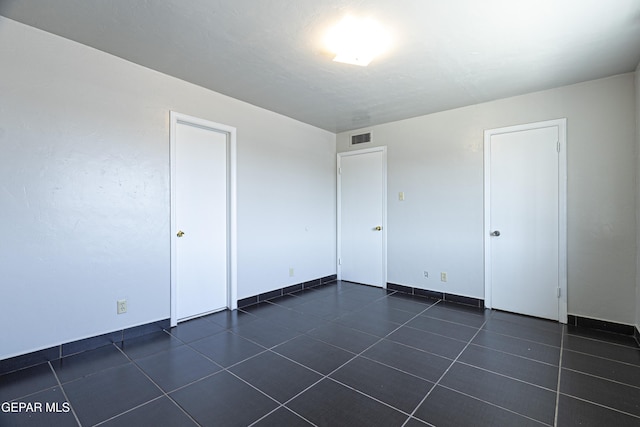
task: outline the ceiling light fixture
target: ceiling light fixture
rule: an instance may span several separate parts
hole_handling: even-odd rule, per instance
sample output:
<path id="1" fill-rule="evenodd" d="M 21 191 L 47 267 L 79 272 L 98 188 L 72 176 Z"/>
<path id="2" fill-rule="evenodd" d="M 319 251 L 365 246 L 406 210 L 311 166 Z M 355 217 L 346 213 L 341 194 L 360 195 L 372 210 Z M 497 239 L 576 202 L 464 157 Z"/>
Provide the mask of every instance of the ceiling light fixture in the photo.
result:
<path id="1" fill-rule="evenodd" d="M 390 38 L 388 33 L 381 25 L 371 18 L 364 19 L 360 19 L 350 16 L 346 16 L 342 21 L 329 30 L 325 39 L 328 49 L 335 54 L 333 61 L 362 66 L 367 66 L 373 58 L 386 50 L 390 43 Z"/>

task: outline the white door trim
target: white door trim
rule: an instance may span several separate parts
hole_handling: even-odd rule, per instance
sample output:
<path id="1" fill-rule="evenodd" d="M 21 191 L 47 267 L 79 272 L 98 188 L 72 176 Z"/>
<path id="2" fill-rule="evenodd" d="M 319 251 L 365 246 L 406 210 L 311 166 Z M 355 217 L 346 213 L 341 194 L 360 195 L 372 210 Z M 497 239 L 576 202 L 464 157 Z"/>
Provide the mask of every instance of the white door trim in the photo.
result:
<path id="1" fill-rule="evenodd" d="M 383 190 L 382 198 L 383 202 L 382 223 L 382 244 L 383 248 L 382 267 L 382 287 L 386 289 L 387 285 L 387 146 L 376 147 L 345 152 L 337 153 L 337 245 L 337 257 L 336 261 L 337 279 L 341 281 L 341 249 L 342 245 L 341 236 L 341 215 L 342 211 L 341 200 L 341 160 L 343 157 L 359 155 L 375 152 L 383 152 Z"/>
<path id="2" fill-rule="evenodd" d="M 227 298 L 227 307 L 232 310 L 237 309 L 237 209 L 236 154 L 236 128 L 183 114 L 170 111 L 170 317 L 170 323 L 172 327 L 177 325 L 177 304 L 176 243 L 177 236 L 176 213 L 176 188 L 175 184 L 176 162 L 176 129 L 178 122 L 226 133 L 227 137 L 228 209 L 227 215 L 228 219 L 227 244 L 228 257 Z"/>
<path id="3" fill-rule="evenodd" d="M 491 137 L 495 135 L 549 127 L 558 127 L 559 149 L 559 178 L 558 183 L 559 205 L 559 241 L 558 280 L 560 289 L 559 306 L 559 321 L 567 324 L 567 197 L 567 118 L 519 125 L 487 130 L 484 131 L 484 241 L 485 301 L 485 307 L 492 308 L 492 291 L 490 229 L 491 219 L 490 198 L 491 144 Z"/>

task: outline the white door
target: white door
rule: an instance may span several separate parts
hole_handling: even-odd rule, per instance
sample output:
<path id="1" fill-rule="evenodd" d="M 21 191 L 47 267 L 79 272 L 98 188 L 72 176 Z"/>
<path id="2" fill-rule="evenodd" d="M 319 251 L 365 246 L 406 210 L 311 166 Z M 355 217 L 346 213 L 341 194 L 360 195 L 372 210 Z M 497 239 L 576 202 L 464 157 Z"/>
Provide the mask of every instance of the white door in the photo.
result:
<path id="1" fill-rule="evenodd" d="M 228 307 L 228 247 L 228 145 L 229 133 L 217 129 L 205 127 L 185 121 L 177 120 L 174 125 L 173 169 L 172 182 L 174 194 L 175 254 L 174 262 L 175 276 L 175 319 L 181 321 Z"/>
<path id="2" fill-rule="evenodd" d="M 543 318 L 566 321 L 566 299 L 562 297 L 566 287 L 565 250 L 566 242 L 564 220 L 564 157 L 559 154 L 565 151 L 564 136 L 564 121 L 555 121 L 490 131 L 485 137 L 489 166 L 486 171 L 488 203 L 486 233 L 488 256 L 487 275 L 490 307 Z"/>
<path id="3" fill-rule="evenodd" d="M 386 287 L 386 226 L 385 221 L 386 199 L 386 146 L 370 150 L 362 150 L 338 154 L 338 182 L 339 238 L 338 269 L 340 279 L 375 286 Z"/>

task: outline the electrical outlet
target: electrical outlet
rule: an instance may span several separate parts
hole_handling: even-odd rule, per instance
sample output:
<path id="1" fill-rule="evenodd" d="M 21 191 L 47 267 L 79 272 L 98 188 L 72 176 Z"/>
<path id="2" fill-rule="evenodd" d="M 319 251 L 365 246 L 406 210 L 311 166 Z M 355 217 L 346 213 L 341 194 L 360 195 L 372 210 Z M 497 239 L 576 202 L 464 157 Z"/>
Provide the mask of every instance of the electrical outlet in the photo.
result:
<path id="1" fill-rule="evenodd" d="M 127 303 L 126 299 L 122 299 L 117 301 L 117 314 L 123 314 L 127 312 Z"/>
<path id="2" fill-rule="evenodd" d="M 294 277 L 294 268 L 290 267 L 289 270 L 289 277 Z"/>
<path id="3" fill-rule="evenodd" d="M 443 282 L 447 282 L 447 273 L 445 272 L 441 272 L 441 281 Z"/>
<path id="4" fill-rule="evenodd" d="M 428 271 L 424 271 L 424 278 L 428 279 L 429 278 L 429 274 Z"/>

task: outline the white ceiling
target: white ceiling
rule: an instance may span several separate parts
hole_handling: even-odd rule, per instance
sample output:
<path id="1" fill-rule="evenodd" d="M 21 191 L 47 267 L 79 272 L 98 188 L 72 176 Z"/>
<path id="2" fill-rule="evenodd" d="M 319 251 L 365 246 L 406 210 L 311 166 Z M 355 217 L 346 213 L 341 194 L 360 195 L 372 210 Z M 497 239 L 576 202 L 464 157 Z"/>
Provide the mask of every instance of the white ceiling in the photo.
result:
<path id="1" fill-rule="evenodd" d="M 633 71 L 640 61 L 640 0 L 250 0 L 104 0 L 0 0 L 0 15 L 76 41 L 142 65 L 333 132 L 345 131 L 477 103 Z M 393 37 L 392 47 L 384 56 L 377 58 L 366 68 L 334 62 L 322 44 L 324 32 L 346 14 L 375 18 L 389 29 Z"/>

